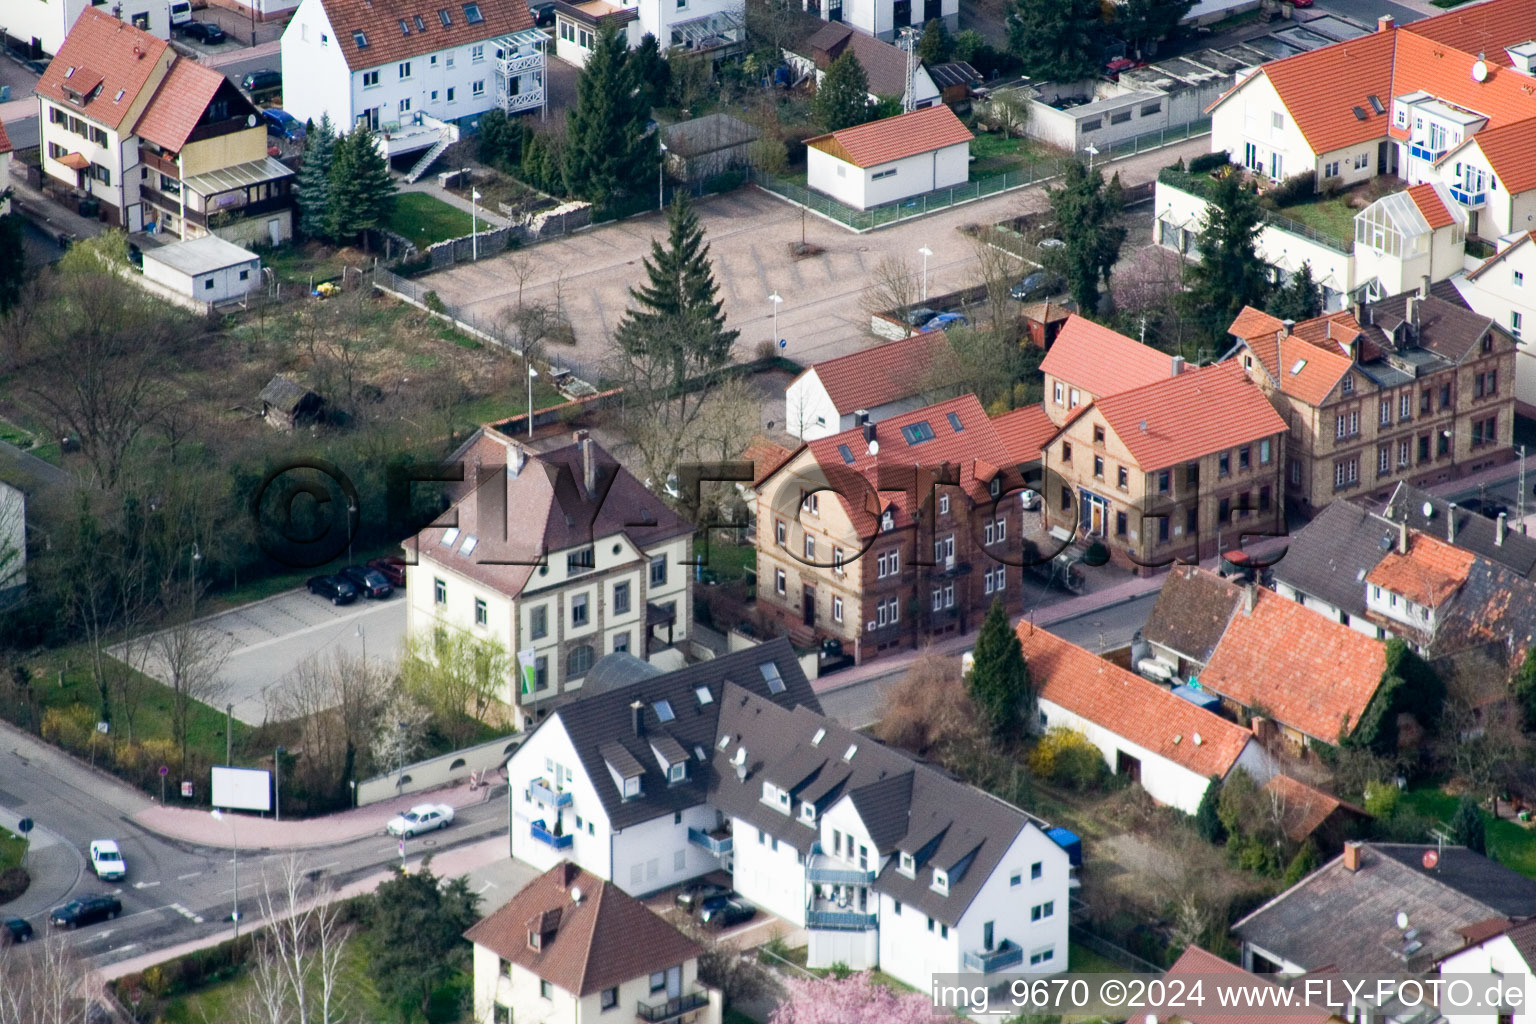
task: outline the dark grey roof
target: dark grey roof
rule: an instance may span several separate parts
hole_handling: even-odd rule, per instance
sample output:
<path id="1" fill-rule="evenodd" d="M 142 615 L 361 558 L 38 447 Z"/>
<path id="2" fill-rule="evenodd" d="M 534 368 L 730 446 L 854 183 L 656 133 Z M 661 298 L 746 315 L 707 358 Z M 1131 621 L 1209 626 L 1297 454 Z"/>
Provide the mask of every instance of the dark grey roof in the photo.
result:
<path id="1" fill-rule="evenodd" d="M 285 411 L 290 411 L 310 392 L 291 378 L 277 373 L 268 383 L 259 394 L 259 401 Z"/>
<path id="2" fill-rule="evenodd" d="M 714 769 L 709 753 L 713 748 L 727 680 L 738 681 L 744 690 L 786 709 L 800 705 L 819 713 L 820 706 L 787 639 L 781 638 L 670 673 L 645 678 L 613 691 L 577 699 L 558 708 L 539 728 L 558 720 L 564 728 L 615 830 L 706 802 L 706 795 Z M 605 754 L 614 755 L 613 747 L 625 751 L 643 770 L 640 797 L 624 800 L 605 764 Z M 687 779 L 669 786 L 650 744 L 655 734 L 667 735 L 689 754 Z M 771 695 L 757 666 L 764 661 L 775 662 L 786 686 L 782 694 Z M 654 703 L 667 699 L 676 717 L 665 724 L 658 721 Z M 641 702 L 641 735 L 635 735 L 630 704 L 637 699 Z M 700 705 L 696 690 L 706 686 L 712 700 Z M 695 747 L 707 752 L 703 763 L 695 755 Z"/>
<path id="3" fill-rule="evenodd" d="M 785 812 L 762 802 L 764 780 L 782 788 L 804 783 L 809 765 L 817 786 L 832 778 L 854 805 L 885 863 L 873 887 L 940 921 L 955 925 L 1022 829 L 1037 827 L 1023 811 L 861 734 L 848 730 L 804 706 L 790 710 L 728 685 L 720 719 L 720 742 L 715 745 L 711 802 L 722 811 L 809 855 L 821 827 L 801 820 L 798 800 Z M 914 878 L 900 874 L 898 850 L 920 853 Z M 947 896 L 932 889 L 932 870 L 938 866 L 950 874 Z M 737 833 L 736 843 L 754 842 L 756 837 Z M 936 844 L 925 843 L 932 836 L 941 836 Z"/>
<path id="4" fill-rule="evenodd" d="M 663 674 L 660 668 L 629 653 L 616 651 L 603 656 L 594 663 L 582 682 L 581 692 L 584 697 L 617 689 L 648 678 Z"/>
<path id="5" fill-rule="evenodd" d="M 623 779 L 629 779 L 643 776 L 646 772 L 643 763 L 621 744 L 616 742 L 603 743 L 599 748 L 599 754 L 609 769 Z"/>
<path id="6" fill-rule="evenodd" d="M 1208 661 L 1242 598 L 1242 588 L 1211 573 L 1201 572 L 1195 566 L 1177 566 L 1169 574 L 1141 634 L 1145 640 L 1177 652 L 1184 657 L 1203 665 Z"/>
<path id="7" fill-rule="evenodd" d="M 749 143 L 757 139 L 761 133 L 756 127 L 730 115 L 718 112 L 667 126 L 663 130 L 665 144 L 669 150 L 684 158 L 690 158 Z"/>
<path id="8" fill-rule="evenodd" d="M 1355 616 L 1366 614 L 1366 577 L 1383 558 L 1398 533 L 1394 525 L 1352 503 L 1338 499 L 1329 504 L 1305 527 L 1290 538 L 1284 556 L 1273 567 L 1274 579 L 1308 596 L 1314 597 Z"/>
<path id="9" fill-rule="evenodd" d="M 1453 280 L 1446 278 L 1431 285 L 1430 291 L 1431 295 L 1453 304 L 1470 308 L 1468 304 Z"/>
<path id="10" fill-rule="evenodd" d="M 1536 577 L 1536 539 L 1509 528 L 1502 544 L 1496 543 L 1496 523 L 1482 515 L 1458 508 L 1455 515 L 1455 545 L 1502 565 L 1527 578 Z M 1448 539 L 1449 503 L 1405 483 L 1400 483 L 1382 508 L 1375 510 L 1395 523 L 1401 522 L 1404 513 L 1411 528 L 1423 531 L 1441 539 Z M 1431 506 L 1431 515 L 1425 516 L 1422 509 L 1427 501 Z"/>
<path id="11" fill-rule="evenodd" d="M 962 61 L 953 61 L 932 66 L 927 69 L 932 80 L 940 90 L 960 85 L 976 85 L 981 83 L 982 77 L 972 65 Z"/>
<path id="12" fill-rule="evenodd" d="M 1412 291 L 1388 297 L 1368 305 L 1370 325 L 1365 328 L 1369 334 L 1373 328 L 1378 333 L 1374 339 L 1389 346 L 1391 337 L 1402 337 L 1404 346 L 1416 345 L 1454 364 L 1459 363 L 1469 355 L 1475 355 L 1478 344 L 1485 333 L 1491 329 L 1501 338 L 1501 348 L 1513 347 L 1513 341 L 1487 317 L 1476 313 L 1461 303 L 1450 302 L 1431 293 L 1419 301 L 1419 336 L 1415 342 L 1403 332 L 1393 333 L 1401 325 L 1405 326 L 1407 300 L 1419 293 Z"/>
<path id="13" fill-rule="evenodd" d="M 1338 857 L 1238 922 L 1232 930 L 1239 939 L 1309 970 L 1332 966 L 1345 973 L 1418 973 L 1464 943 L 1457 930 L 1496 917 L 1525 917 L 1536 913 L 1536 882 L 1462 847 L 1444 847 L 1435 870 L 1425 870 L 1421 858 L 1430 845 L 1371 843 L 1360 849 L 1361 868 L 1351 873 Z M 1403 912 L 1423 945 L 1404 961 L 1397 954 L 1404 946 L 1396 915 Z"/>

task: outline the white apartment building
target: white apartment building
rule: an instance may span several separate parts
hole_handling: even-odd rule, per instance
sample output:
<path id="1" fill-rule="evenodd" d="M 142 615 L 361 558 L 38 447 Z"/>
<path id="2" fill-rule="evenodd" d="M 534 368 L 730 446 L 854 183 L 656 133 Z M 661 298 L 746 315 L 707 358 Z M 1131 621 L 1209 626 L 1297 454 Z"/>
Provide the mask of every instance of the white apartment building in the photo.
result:
<path id="1" fill-rule="evenodd" d="M 512 854 L 542 868 L 566 857 L 633 894 L 652 892 L 717 869 L 728 870 L 741 896 L 809 934 L 809 962 L 814 966 L 878 967 L 921 989 L 935 973 L 993 974 L 1004 971 L 1053 973 L 1066 967 L 1071 857 L 1026 813 L 824 718 L 788 641 L 782 638 L 663 676 L 645 677 L 557 708 L 508 761 Z"/>
<path id="2" fill-rule="evenodd" d="M 345 0 L 303 0 L 284 32 L 281 43 L 285 109 L 301 121 L 318 121 L 326 114 L 341 132 L 362 121 L 379 135 L 379 146 L 387 157 L 421 153 L 407 178 L 413 182 L 442 150 L 459 138 L 460 127 L 474 126 L 480 114 L 497 107 L 512 115 L 541 111 L 545 102 L 545 33 L 535 28 L 525 0 L 387 0 L 359 4 Z"/>
<path id="3" fill-rule="evenodd" d="M 0 33 L 27 45 L 32 59 L 43 59 L 57 54 L 65 39 L 84 10 L 94 7 L 105 10 L 99 0 L 7 0 L 0 12 Z M 123 21 L 164 41 L 170 38 L 170 0 L 114 0 L 113 9 Z"/>
<path id="4" fill-rule="evenodd" d="M 655 37 L 664 52 L 707 53 L 716 59 L 739 52 L 745 40 L 745 6 L 742 0 L 642 0 L 616 3 L 605 0 L 556 0 L 555 57 L 578 67 L 584 67 L 589 56 L 599 27 L 607 21 L 616 24 L 628 46 L 634 48 L 648 35 Z"/>
<path id="5" fill-rule="evenodd" d="M 1536 243 L 1536 234 L 1527 231 L 1517 236 L 1492 257 L 1466 275 L 1451 278 L 1461 297 L 1475 311 L 1505 328 L 1517 343 L 1515 380 L 1517 407 L 1524 416 L 1536 415 L 1536 350 L 1532 349 L 1533 332 L 1536 328 Z"/>
<path id="6" fill-rule="evenodd" d="M 830 23 L 845 23 L 863 33 L 888 42 L 893 41 L 904 28 L 911 27 L 919 33 L 930 20 L 941 20 L 951 34 L 959 30 L 959 0 L 802 0 L 802 8 Z"/>
<path id="7" fill-rule="evenodd" d="M 407 635 L 425 635 L 436 629 L 460 630 L 497 643 L 517 660 L 516 677 L 507 679 L 502 701 L 520 708 L 525 728 L 581 687 L 590 667 L 605 654 L 623 652 L 642 660 L 671 653 L 668 666 L 679 663 L 672 645 L 688 637 L 692 606 L 693 526 L 645 488 L 582 431 L 571 445 L 546 453 L 531 453 L 493 428 L 483 428 L 451 460 L 465 465 L 466 485 L 439 521 L 407 542 Z"/>

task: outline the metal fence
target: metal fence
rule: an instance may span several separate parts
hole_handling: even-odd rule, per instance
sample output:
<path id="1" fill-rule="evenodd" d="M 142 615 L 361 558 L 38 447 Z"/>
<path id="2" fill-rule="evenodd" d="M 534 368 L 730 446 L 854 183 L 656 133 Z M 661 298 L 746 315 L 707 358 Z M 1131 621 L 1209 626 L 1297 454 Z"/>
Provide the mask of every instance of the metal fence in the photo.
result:
<path id="1" fill-rule="evenodd" d="M 1099 955 L 1122 965 L 1135 972 L 1161 974 L 1164 969 L 1077 924 L 1069 925 L 1070 940 Z"/>
<path id="2" fill-rule="evenodd" d="M 755 169 L 750 172 L 750 180 L 764 189 L 857 231 L 867 231 L 1055 178 L 1075 159 L 1064 157 L 1020 165 L 1018 169 L 911 197 L 898 203 L 861 210 L 851 207 L 796 183 L 777 178 Z M 1211 123 L 1208 117 L 1196 121 L 1134 136 L 1105 146 L 1095 158 L 1098 163 L 1157 149 L 1209 133 Z"/>

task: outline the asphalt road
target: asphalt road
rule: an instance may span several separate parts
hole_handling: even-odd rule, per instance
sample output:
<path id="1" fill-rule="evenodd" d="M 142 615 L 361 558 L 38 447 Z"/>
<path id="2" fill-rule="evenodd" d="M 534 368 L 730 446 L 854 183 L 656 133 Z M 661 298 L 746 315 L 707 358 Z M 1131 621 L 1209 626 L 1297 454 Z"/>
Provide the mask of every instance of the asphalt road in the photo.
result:
<path id="1" fill-rule="evenodd" d="M 0 908 L 0 914 L 27 918 L 39 935 L 45 931 L 48 911 L 71 898 L 93 893 L 116 893 L 123 904 L 122 917 L 68 933 L 71 945 L 95 967 L 225 930 L 234 899 L 236 865 L 230 851 L 165 840 L 134 825 L 128 817 L 149 802 L 141 794 L 75 763 L 71 758 L 8 726 L 0 726 L 0 825 L 11 825 L 17 816 L 33 817 L 42 835 L 27 859 L 35 881 L 21 898 Z M 305 864 L 338 886 L 378 870 L 398 859 L 397 841 L 383 832 L 385 816 L 381 811 L 379 833 L 347 843 L 301 852 Z M 452 848 L 506 832 L 505 804 L 493 791 L 490 801 L 461 808 L 449 830 L 409 843 L 409 854 Z M 263 887 L 263 868 L 285 854 L 269 851 L 243 851 L 238 861 L 239 897 L 244 916 L 255 916 Z M 91 839 L 114 838 L 120 843 L 129 872 L 124 882 L 101 882 L 90 872 L 85 853 Z M 209 820 L 210 829 L 229 827 Z"/>

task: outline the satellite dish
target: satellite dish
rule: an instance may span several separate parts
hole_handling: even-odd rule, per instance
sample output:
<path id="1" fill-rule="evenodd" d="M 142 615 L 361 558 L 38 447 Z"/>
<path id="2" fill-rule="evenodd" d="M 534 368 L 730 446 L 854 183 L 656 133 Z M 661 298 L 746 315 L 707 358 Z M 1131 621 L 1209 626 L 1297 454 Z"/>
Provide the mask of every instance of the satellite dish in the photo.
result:
<path id="1" fill-rule="evenodd" d="M 1484 60 L 1478 60 L 1472 65 L 1471 74 L 1473 80 L 1480 83 L 1486 80 L 1488 73 L 1488 66 Z"/>
<path id="2" fill-rule="evenodd" d="M 1425 518 L 1432 518 L 1434 514 L 1434 508 L 1433 503 L 1429 501 L 1425 501 L 1421 509 L 1422 513 Z"/>
<path id="3" fill-rule="evenodd" d="M 570 890 L 571 900 L 576 903 L 580 903 L 583 895 L 581 890 L 579 887 L 573 886 Z"/>
<path id="4" fill-rule="evenodd" d="M 1397 927 L 1401 930 L 1406 930 L 1409 925 L 1409 918 L 1405 911 L 1398 911 L 1395 919 Z"/>
<path id="5" fill-rule="evenodd" d="M 1422 858 L 1422 863 L 1425 869 L 1433 869 L 1437 866 L 1439 858 L 1439 853 L 1435 850 L 1426 850 Z"/>
<path id="6" fill-rule="evenodd" d="M 248 127 L 255 127 L 257 123 L 257 118 L 255 114 L 249 114 L 246 121 Z"/>
<path id="7" fill-rule="evenodd" d="M 878 455 L 879 451 L 879 442 L 876 440 L 870 440 L 868 443 L 868 453 L 872 456 Z"/>

